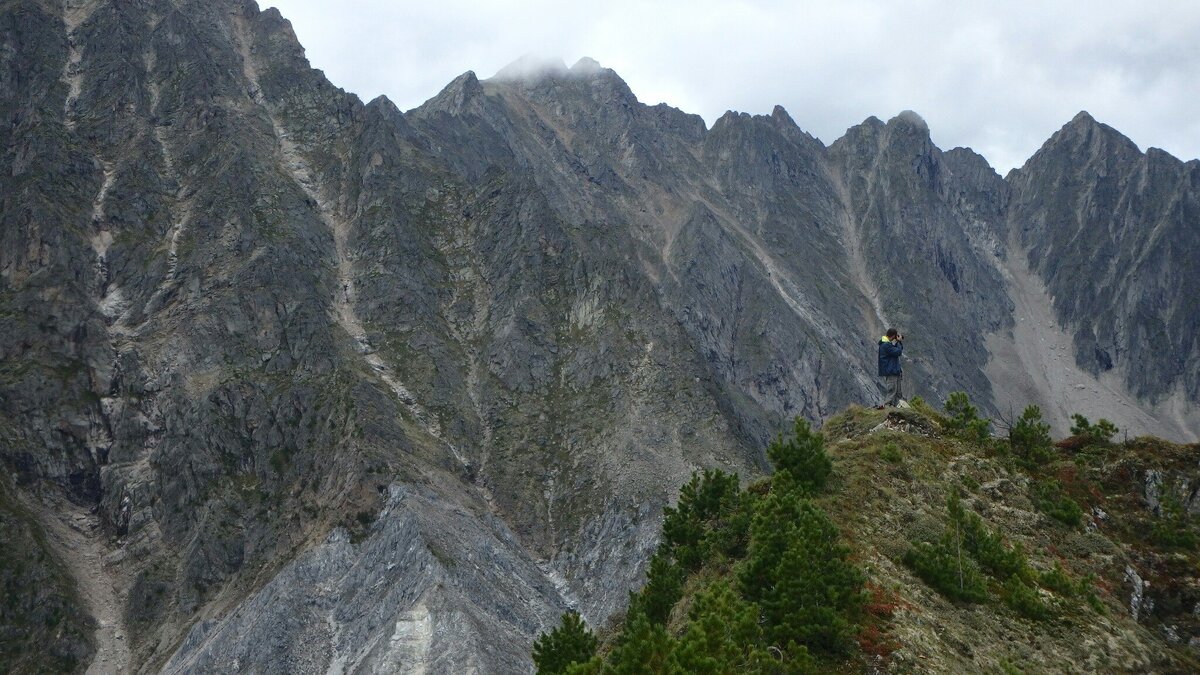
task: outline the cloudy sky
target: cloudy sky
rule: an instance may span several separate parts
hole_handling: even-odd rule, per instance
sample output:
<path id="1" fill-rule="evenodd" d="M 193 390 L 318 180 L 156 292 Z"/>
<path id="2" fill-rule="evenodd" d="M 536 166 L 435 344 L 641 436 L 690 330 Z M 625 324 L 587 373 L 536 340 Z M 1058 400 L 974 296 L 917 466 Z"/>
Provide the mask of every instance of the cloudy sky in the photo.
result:
<path id="1" fill-rule="evenodd" d="M 767 114 L 776 103 L 784 106 L 801 127 L 828 143 L 870 115 L 886 119 L 907 108 L 919 112 L 930 125 L 934 141 L 941 147 L 968 146 L 985 155 L 1001 173 L 1024 162 L 1052 133 L 1082 109 L 1119 130 L 1143 148 L 1158 146 L 1185 160 L 1200 157 L 1200 3 L 1193 0 L 990 1 L 850 0 L 815 2 L 776 0 L 596 0 L 586 3 L 561 0 L 422 1 L 368 0 L 259 0 L 262 6 L 276 5 L 291 21 L 312 62 L 334 83 L 368 100 L 384 93 L 406 111 L 434 95 L 455 76 L 472 69 L 483 79 L 525 54 L 560 56 L 568 65 L 586 55 L 619 72 L 643 103 L 663 102 L 703 116 L 710 124 L 727 109 Z"/>

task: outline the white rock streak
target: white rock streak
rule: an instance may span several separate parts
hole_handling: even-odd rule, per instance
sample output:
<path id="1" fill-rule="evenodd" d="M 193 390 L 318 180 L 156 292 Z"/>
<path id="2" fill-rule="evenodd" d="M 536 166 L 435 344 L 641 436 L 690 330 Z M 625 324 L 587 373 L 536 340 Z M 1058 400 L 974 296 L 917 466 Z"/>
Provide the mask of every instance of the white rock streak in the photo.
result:
<path id="1" fill-rule="evenodd" d="M 355 342 L 355 347 L 375 374 L 392 390 L 399 401 L 406 407 L 429 434 L 447 446 L 460 464 L 466 465 L 466 459 L 455 446 L 443 437 L 438 419 L 422 407 L 397 375 L 392 367 L 384 361 L 371 344 L 355 308 L 356 302 L 353 262 L 348 245 L 350 222 L 342 217 L 324 196 L 325 190 L 287 130 L 272 111 L 261 90 L 258 70 L 249 43 L 249 31 L 244 18 L 239 16 L 234 19 L 236 41 L 242 59 L 244 75 L 250 84 L 252 97 L 268 114 L 278 142 L 282 167 L 291 175 L 297 184 L 317 206 L 318 214 L 334 238 L 338 282 L 333 305 L 336 320 Z"/>

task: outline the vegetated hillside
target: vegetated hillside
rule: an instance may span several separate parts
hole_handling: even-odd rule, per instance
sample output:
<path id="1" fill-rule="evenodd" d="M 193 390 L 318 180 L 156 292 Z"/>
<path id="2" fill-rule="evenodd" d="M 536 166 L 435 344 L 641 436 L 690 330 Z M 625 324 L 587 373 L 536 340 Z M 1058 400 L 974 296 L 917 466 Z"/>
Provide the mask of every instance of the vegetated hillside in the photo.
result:
<path id="1" fill-rule="evenodd" d="M 770 446 L 776 473 L 740 488 L 736 477 L 715 470 L 697 474 L 682 490 L 677 506 L 666 510 L 661 545 L 625 617 L 593 633 L 572 614 L 535 644 L 534 657 L 540 673 L 917 672 L 1195 672 L 1200 663 L 1200 532 L 1191 515 L 1198 510 L 1196 445 L 1182 446 L 1151 437 L 1119 440 L 1111 424 L 1076 418 L 1076 434 L 1053 445 L 1034 406 L 994 439 L 965 396 L 954 396 L 942 414 L 918 400 L 912 408 L 881 411 L 854 407 L 828 420 L 819 435 L 798 420 L 795 435 Z"/>
<path id="2" fill-rule="evenodd" d="M 250 0 L 9 0 L 0 9 L 0 243 L 0 457 L 11 541 L 3 582 L 21 591 L 0 615 L 0 634 L 50 646 L 46 659 L 134 671 L 414 669 L 525 671 L 529 643 L 571 603 L 597 623 L 620 609 L 659 541 L 656 514 L 697 467 L 760 476 L 771 436 L 796 415 L 815 421 L 851 404 L 876 400 L 874 341 L 888 322 L 908 333 L 907 384 L 933 398 L 961 388 L 987 409 L 1005 400 L 1060 401 L 1053 386 L 1133 422 L 1182 440 L 1197 435 L 1195 369 L 1170 376 L 1195 350 L 1195 166 L 1141 153 L 1087 119 L 1077 119 L 1011 180 L 1002 179 L 973 151 L 937 149 L 917 114 L 866 120 L 829 144 L 809 135 L 780 107 L 763 116 L 729 112 L 713 124 L 669 106 L 642 104 L 616 73 L 592 61 L 458 78 L 420 108 L 403 113 L 383 96 L 366 104 L 313 69 L 285 17 Z M 1105 253 L 1116 249 L 1138 272 L 1106 275 Z M 1052 246 L 1050 259 L 1026 252 Z"/>

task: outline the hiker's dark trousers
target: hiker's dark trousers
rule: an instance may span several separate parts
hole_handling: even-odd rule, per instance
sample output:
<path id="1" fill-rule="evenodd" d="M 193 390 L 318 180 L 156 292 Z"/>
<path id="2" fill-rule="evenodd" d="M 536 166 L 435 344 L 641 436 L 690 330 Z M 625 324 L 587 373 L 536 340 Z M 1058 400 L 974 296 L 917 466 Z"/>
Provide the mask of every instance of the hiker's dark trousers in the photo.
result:
<path id="1" fill-rule="evenodd" d="M 885 401 L 885 405 L 896 407 L 903 397 L 902 392 L 902 386 L 903 374 L 899 375 L 885 376 L 884 381 L 885 393 L 890 397 Z"/>

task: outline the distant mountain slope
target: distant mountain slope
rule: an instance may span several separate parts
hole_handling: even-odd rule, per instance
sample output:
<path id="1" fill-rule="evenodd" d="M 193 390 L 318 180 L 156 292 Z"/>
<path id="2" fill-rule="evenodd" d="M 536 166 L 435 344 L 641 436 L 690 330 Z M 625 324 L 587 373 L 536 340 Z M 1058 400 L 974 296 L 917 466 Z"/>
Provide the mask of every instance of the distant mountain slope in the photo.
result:
<path id="1" fill-rule="evenodd" d="M 1112 131 L 1078 119 L 1006 182 L 969 149 L 939 150 L 916 114 L 863 122 L 829 147 L 803 131 L 781 107 L 761 117 L 729 112 L 708 129 L 698 116 L 640 103 L 617 74 L 595 63 L 513 68 L 485 81 L 467 72 L 424 105 L 404 114 L 384 97 L 365 104 L 311 68 L 286 19 L 247 0 L 16 0 L 0 5 L 0 163 L 0 457 L 15 494 L 84 539 L 121 604 L 119 627 L 97 631 L 97 645 L 63 644 L 62 654 L 125 653 L 142 671 L 224 663 L 247 634 L 274 645 L 261 659 L 326 670 L 336 662 L 388 669 L 396 649 L 436 669 L 521 670 L 532 637 L 572 603 L 597 622 L 622 608 L 659 536 L 655 516 L 696 466 L 719 466 L 749 477 L 767 470 L 762 448 L 794 415 L 818 420 L 850 404 L 876 402 L 875 341 L 889 323 L 907 332 L 907 389 L 934 401 L 963 389 L 988 410 L 1053 397 L 1059 377 L 1020 378 L 1040 349 L 1017 353 L 1022 305 L 1044 313 L 1073 355 L 1063 363 L 1103 382 L 1126 407 L 1103 408 L 1123 428 L 1196 438 L 1195 165 L 1139 152 Z M 53 596 L 95 618 L 111 614 L 107 596 L 77 592 L 58 574 L 16 578 L 58 584 Z M 293 584 L 320 584 L 325 594 L 302 625 L 272 626 L 271 613 L 303 604 Z M 1010 268 L 1029 246 L 1033 274 L 1056 300 L 1019 292 Z M 401 555 L 415 567 L 380 574 L 361 565 Z M 1096 418 L 1085 391 L 1068 409 L 1047 408 L 1060 426 L 1075 407 Z M 397 595 L 374 593 L 366 583 L 406 589 Z"/>

